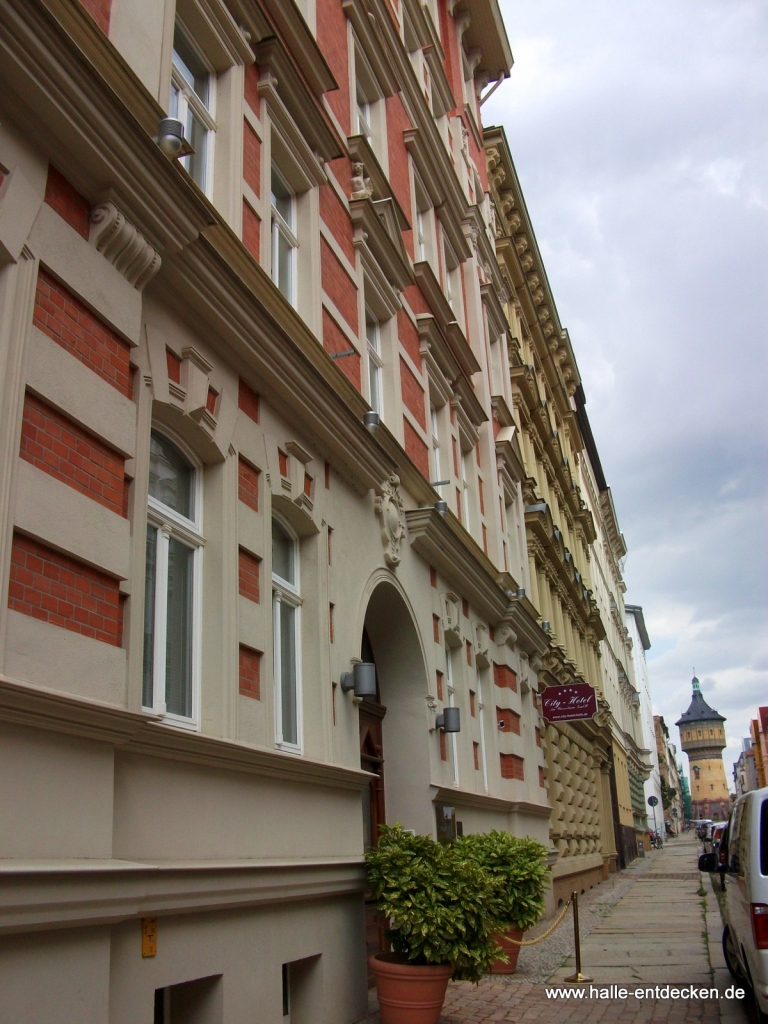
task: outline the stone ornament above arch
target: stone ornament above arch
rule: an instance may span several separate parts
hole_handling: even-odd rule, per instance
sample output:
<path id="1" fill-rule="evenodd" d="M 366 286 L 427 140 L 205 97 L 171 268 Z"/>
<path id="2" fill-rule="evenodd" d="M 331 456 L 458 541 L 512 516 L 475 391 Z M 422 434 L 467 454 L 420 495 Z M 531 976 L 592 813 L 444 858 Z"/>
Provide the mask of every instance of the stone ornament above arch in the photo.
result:
<path id="1" fill-rule="evenodd" d="M 400 549 L 405 533 L 405 525 L 404 504 L 399 491 L 400 478 L 393 473 L 381 486 L 380 491 L 374 502 L 374 509 L 380 524 L 381 537 L 384 548 L 384 558 L 387 565 L 395 568 L 401 562 Z"/>

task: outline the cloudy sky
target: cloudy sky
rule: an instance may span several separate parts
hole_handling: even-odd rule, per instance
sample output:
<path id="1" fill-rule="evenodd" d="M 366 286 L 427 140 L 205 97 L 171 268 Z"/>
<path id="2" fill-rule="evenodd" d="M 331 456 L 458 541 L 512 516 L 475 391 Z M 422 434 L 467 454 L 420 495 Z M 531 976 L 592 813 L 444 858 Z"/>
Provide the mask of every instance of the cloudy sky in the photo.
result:
<path id="1" fill-rule="evenodd" d="M 585 387 L 588 412 L 629 551 L 625 567 L 626 601 L 643 605 L 652 644 L 649 665 L 655 709 L 671 725 L 688 706 L 693 665 L 707 701 L 727 717 L 726 771 L 729 775 L 758 703 L 768 704 L 767 570 L 768 362 L 768 3 L 754 0 L 501 0 L 515 61 L 511 77 L 483 107 L 485 124 L 504 124 L 562 321 L 569 329 Z"/>

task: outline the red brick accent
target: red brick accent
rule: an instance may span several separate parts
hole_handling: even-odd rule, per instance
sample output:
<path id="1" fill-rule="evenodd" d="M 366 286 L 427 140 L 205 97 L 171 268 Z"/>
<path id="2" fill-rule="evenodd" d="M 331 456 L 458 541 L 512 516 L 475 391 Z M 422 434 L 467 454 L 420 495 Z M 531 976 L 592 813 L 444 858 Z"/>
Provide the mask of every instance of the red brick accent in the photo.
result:
<path id="1" fill-rule="evenodd" d="M 259 507 L 259 483 L 260 471 L 240 455 L 238 459 L 238 499 L 258 513 Z"/>
<path id="2" fill-rule="evenodd" d="M 470 714 L 472 717 L 476 717 L 476 692 L 470 689 L 469 694 Z"/>
<path id="3" fill-rule="evenodd" d="M 118 581 L 76 559 L 53 550 L 47 546 L 15 532 L 13 537 L 8 602 L 9 608 L 80 634 L 117 646 L 122 643 L 123 604 L 120 598 Z"/>
<path id="4" fill-rule="evenodd" d="M 413 361 L 415 365 L 420 366 L 421 362 L 420 343 L 417 329 L 414 325 L 405 311 L 402 308 L 397 314 L 398 337 L 403 347 Z"/>
<path id="5" fill-rule="evenodd" d="M 404 404 L 413 415 L 422 428 L 426 431 L 426 418 L 424 389 L 405 361 L 401 356 L 400 362 L 401 390 Z"/>
<path id="6" fill-rule="evenodd" d="M 181 379 L 181 358 L 169 348 L 166 348 L 166 360 L 167 372 L 169 380 L 180 385 Z"/>
<path id="7" fill-rule="evenodd" d="M 316 0 L 316 39 L 335 78 L 338 83 L 346 83 L 350 80 L 347 20 L 342 7 L 336 0 Z M 349 89 L 342 87 L 325 94 L 331 109 L 339 121 L 345 134 L 351 134 Z"/>
<path id="8" fill-rule="evenodd" d="M 323 220 L 350 261 L 354 264 L 355 260 L 355 252 L 353 242 L 353 233 L 350 217 L 333 187 L 328 184 L 320 186 L 319 197 L 320 215 Z"/>
<path id="9" fill-rule="evenodd" d="M 466 639 L 465 643 L 465 647 L 466 659 L 468 665 L 471 666 L 473 662 L 472 659 L 472 645 L 470 641 Z"/>
<path id="10" fill-rule="evenodd" d="M 260 219 L 248 202 L 244 198 L 243 203 L 242 234 L 242 240 L 244 245 L 253 257 L 260 262 L 260 227 L 261 223 Z"/>
<path id="11" fill-rule="evenodd" d="M 485 515 L 484 497 L 483 480 L 478 476 L 478 488 L 480 508 L 481 514 Z"/>
<path id="12" fill-rule="evenodd" d="M 243 177 L 258 197 L 260 194 L 260 156 L 261 144 L 258 137 L 248 121 L 244 119 L 243 126 Z"/>
<path id="13" fill-rule="evenodd" d="M 538 766 L 538 770 L 539 784 L 541 788 L 546 788 L 545 774 L 542 766 Z"/>
<path id="14" fill-rule="evenodd" d="M 433 614 L 432 618 L 433 622 L 433 638 L 435 643 L 440 643 L 440 617 Z"/>
<path id="15" fill-rule="evenodd" d="M 21 458 L 120 515 L 127 515 L 127 488 L 124 459 L 99 439 L 74 423 L 66 417 L 27 391 L 24 404 L 20 451 Z"/>
<path id="16" fill-rule="evenodd" d="M 245 65 L 244 86 L 244 97 L 254 113 L 259 117 L 260 109 L 260 97 L 258 91 L 258 85 L 260 76 L 259 67 L 255 64 Z"/>
<path id="17" fill-rule="evenodd" d="M 387 124 L 390 185 L 403 210 L 410 213 L 411 203 L 409 160 L 404 140 L 403 133 L 412 126 L 399 94 L 397 93 L 386 99 L 386 116 Z M 412 258 L 414 257 L 413 230 L 403 231 L 403 239 L 406 249 Z"/>
<path id="18" fill-rule="evenodd" d="M 542 746 L 541 736 L 541 732 L 539 728 L 535 726 L 535 741 L 537 746 L 540 747 Z"/>
<path id="19" fill-rule="evenodd" d="M 443 730 L 438 730 L 439 741 L 440 757 L 442 761 L 448 761 L 446 736 Z"/>
<path id="20" fill-rule="evenodd" d="M 458 477 L 460 476 L 460 472 L 458 450 L 457 440 L 454 436 L 452 439 L 452 447 L 454 470 L 455 476 Z"/>
<path id="21" fill-rule="evenodd" d="M 327 528 L 327 559 L 328 565 L 332 565 L 332 546 L 333 528 L 329 526 Z"/>
<path id="22" fill-rule="evenodd" d="M 420 288 L 414 284 L 406 287 L 402 294 L 408 305 L 414 314 L 425 313 L 431 313 L 430 307 Z"/>
<path id="23" fill-rule="evenodd" d="M 312 489 L 313 479 L 308 473 L 304 473 L 304 478 L 303 489 L 306 496 L 311 498 L 312 494 Z"/>
<path id="24" fill-rule="evenodd" d="M 240 378 L 238 389 L 238 408 L 242 411 L 255 423 L 259 424 L 260 408 L 260 399 L 258 394 L 254 392 L 246 382 Z"/>
<path id="25" fill-rule="evenodd" d="M 508 708 L 499 708 L 497 705 L 496 710 L 498 728 L 501 730 L 514 733 L 520 735 L 521 730 L 520 723 L 520 715 Z"/>
<path id="26" fill-rule="evenodd" d="M 323 345 L 326 351 L 333 353 L 345 351 L 353 347 L 346 336 L 341 330 L 325 308 L 323 311 Z M 355 353 L 335 360 L 336 365 L 359 391 L 361 391 L 361 362 L 359 353 Z"/>
<path id="27" fill-rule="evenodd" d="M 438 700 L 443 701 L 443 673 L 437 669 L 436 674 L 436 694 Z"/>
<path id="28" fill-rule="evenodd" d="M 505 779 L 511 779 L 524 780 L 524 760 L 523 758 L 513 754 L 500 753 L 500 763 L 501 777 Z"/>
<path id="29" fill-rule="evenodd" d="M 454 20 L 449 11 L 447 5 L 440 5 L 439 13 L 440 23 L 440 34 L 444 44 L 445 59 L 444 63 L 446 75 L 455 97 L 460 104 L 463 93 L 463 73 L 459 53 L 459 44 Z"/>
<path id="30" fill-rule="evenodd" d="M 260 669 L 262 653 L 243 644 L 239 644 L 239 694 L 259 700 L 260 696 Z"/>
<path id="31" fill-rule="evenodd" d="M 491 641 L 491 642 L 495 642 L 495 631 L 493 626 L 489 624 L 489 637 Z"/>
<path id="32" fill-rule="evenodd" d="M 324 238 L 321 238 L 321 276 L 323 289 L 335 305 L 341 315 L 352 330 L 356 335 L 358 328 L 357 288 Z"/>
<path id="33" fill-rule="evenodd" d="M 334 604 L 329 602 L 329 637 L 330 643 L 335 643 L 334 613 Z"/>
<path id="34" fill-rule="evenodd" d="M 326 461 L 324 463 L 324 483 L 325 489 L 330 489 L 331 471 L 331 466 L 330 462 Z"/>
<path id="35" fill-rule="evenodd" d="M 105 34 L 108 34 L 109 29 L 111 5 L 111 0 L 80 0 L 84 7 L 93 18 Z"/>
<path id="36" fill-rule="evenodd" d="M 479 770 L 480 766 L 479 761 L 479 743 L 474 741 L 473 742 L 473 752 L 474 766 L 475 770 Z"/>
<path id="37" fill-rule="evenodd" d="M 463 508 L 460 489 L 456 487 L 456 497 L 457 517 L 459 522 L 463 524 Z"/>
<path id="38" fill-rule="evenodd" d="M 218 397 L 218 393 L 216 390 L 209 386 L 206 399 L 206 411 L 215 417 L 216 407 Z"/>
<path id="39" fill-rule="evenodd" d="M 41 269 L 38 275 L 33 317 L 34 324 L 41 330 L 127 397 L 132 398 L 132 377 L 130 369 L 130 347 L 67 290 L 45 271 Z"/>
<path id="40" fill-rule="evenodd" d="M 260 601 L 260 588 L 259 584 L 260 568 L 260 559 L 240 546 L 239 551 L 239 594 L 256 603 Z"/>
<path id="41" fill-rule="evenodd" d="M 467 599 L 462 598 L 462 613 L 465 618 L 469 618 L 469 604 Z"/>
<path id="42" fill-rule="evenodd" d="M 427 445 L 425 444 L 407 419 L 404 418 L 404 445 L 406 453 L 411 459 L 425 478 L 429 481 L 429 462 Z"/>
<path id="43" fill-rule="evenodd" d="M 433 566 L 429 566 L 430 576 L 430 584 L 432 588 L 437 588 L 437 574 L 435 569 Z"/>
<path id="44" fill-rule="evenodd" d="M 507 666 L 502 664 L 494 663 L 494 683 L 501 688 L 508 688 L 517 693 L 517 677 L 515 672 Z"/>
<path id="45" fill-rule="evenodd" d="M 282 477 L 288 477 L 288 457 L 286 453 L 278 449 L 279 470 Z"/>
<path id="46" fill-rule="evenodd" d="M 44 201 L 53 209 L 76 231 L 85 239 L 89 239 L 90 229 L 90 204 L 67 180 L 53 165 L 49 164 Z"/>

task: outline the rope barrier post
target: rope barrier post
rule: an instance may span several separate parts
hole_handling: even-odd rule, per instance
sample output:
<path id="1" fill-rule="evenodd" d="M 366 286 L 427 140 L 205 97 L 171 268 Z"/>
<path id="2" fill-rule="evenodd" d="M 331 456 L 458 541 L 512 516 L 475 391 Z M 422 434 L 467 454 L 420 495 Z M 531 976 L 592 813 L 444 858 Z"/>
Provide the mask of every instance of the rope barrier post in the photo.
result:
<path id="1" fill-rule="evenodd" d="M 570 983 L 585 983 L 592 982 L 593 978 L 586 976 L 581 973 L 581 958 L 578 911 L 578 895 L 577 891 L 573 891 L 572 895 L 573 909 L 574 933 L 576 973 L 563 980 Z"/>

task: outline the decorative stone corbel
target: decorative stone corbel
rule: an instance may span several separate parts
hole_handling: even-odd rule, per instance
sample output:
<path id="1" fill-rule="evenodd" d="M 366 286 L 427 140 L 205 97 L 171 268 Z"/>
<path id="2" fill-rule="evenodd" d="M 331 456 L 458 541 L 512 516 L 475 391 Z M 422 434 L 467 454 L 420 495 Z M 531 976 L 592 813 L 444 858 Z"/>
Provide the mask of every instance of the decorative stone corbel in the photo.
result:
<path id="1" fill-rule="evenodd" d="M 459 648 L 464 644 L 461 632 L 461 622 L 462 606 L 460 598 L 452 592 L 446 592 L 442 597 L 443 616 L 442 617 L 444 638 L 446 643 L 453 648 Z"/>
<path id="2" fill-rule="evenodd" d="M 375 499 L 374 507 L 380 526 L 382 543 L 384 547 L 384 557 L 386 564 L 394 568 L 401 562 L 400 550 L 401 544 L 406 532 L 403 500 L 398 490 L 400 481 L 399 477 L 393 473 L 380 487 L 380 492 Z"/>
<path id="3" fill-rule="evenodd" d="M 161 257 L 153 247 L 125 216 L 110 199 L 91 209 L 91 224 L 89 242 L 140 292 L 159 269 L 161 264 Z"/>
<path id="4" fill-rule="evenodd" d="M 476 665 L 480 668 L 489 668 L 491 664 L 490 645 L 490 640 L 488 627 L 481 623 L 476 623 L 474 628 L 475 636 L 474 648 Z"/>
<path id="5" fill-rule="evenodd" d="M 371 198 L 374 193 L 372 182 L 370 178 L 366 176 L 364 166 L 362 162 L 353 162 L 352 167 L 351 190 L 351 200 L 362 200 Z"/>

